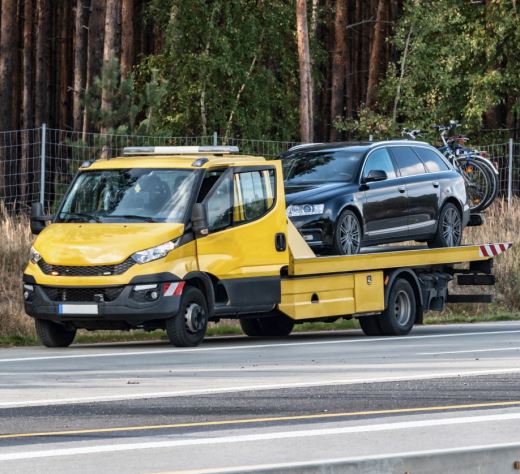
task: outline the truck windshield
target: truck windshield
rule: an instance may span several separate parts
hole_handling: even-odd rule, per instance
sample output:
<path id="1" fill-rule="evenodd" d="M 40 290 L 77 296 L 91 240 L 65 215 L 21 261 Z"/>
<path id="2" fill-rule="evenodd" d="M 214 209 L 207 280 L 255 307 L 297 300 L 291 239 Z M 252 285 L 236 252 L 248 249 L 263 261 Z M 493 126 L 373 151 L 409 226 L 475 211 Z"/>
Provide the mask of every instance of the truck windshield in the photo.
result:
<path id="1" fill-rule="evenodd" d="M 340 182 L 352 182 L 356 176 L 358 171 L 363 153 L 345 150 L 338 151 L 325 151 L 300 153 L 283 159 L 283 172 L 286 185 L 295 185 L 309 183 Z"/>
<path id="2" fill-rule="evenodd" d="M 78 175 L 69 192 L 55 221 L 65 223 L 76 222 L 182 222 L 185 213 L 194 189 L 196 173 L 191 170 L 165 169 L 137 169 L 114 169 L 87 171 L 82 172 Z"/>

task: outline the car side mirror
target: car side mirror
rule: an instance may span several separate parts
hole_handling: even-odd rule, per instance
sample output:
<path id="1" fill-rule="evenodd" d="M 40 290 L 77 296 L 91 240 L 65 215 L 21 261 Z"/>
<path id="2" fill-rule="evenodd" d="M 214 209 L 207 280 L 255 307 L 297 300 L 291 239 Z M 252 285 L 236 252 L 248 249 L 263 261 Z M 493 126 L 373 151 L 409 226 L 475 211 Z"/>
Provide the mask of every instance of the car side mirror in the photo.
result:
<path id="1" fill-rule="evenodd" d="M 363 178 L 363 183 L 376 182 L 386 180 L 388 177 L 385 171 L 383 170 L 370 170 L 368 174 L 368 175 Z"/>
<path id="2" fill-rule="evenodd" d="M 43 210 L 43 205 L 39 202 L 31 202 L 30 222 L 30 226 L 32 234 L 36 235 L 40 233 L 46 226 L 46 221 L 52 219 L 52 216 L 45 216 Z"/>
<path id="3" fill-rule="evenodd" d="M 192 216 L 191 220 L 192 224 L 192 228 L 196 236 L 203 236 L 208 234 L 208 221 L 206 208 L 204 204 L 200 203 L 194 203 L 192 211 Z"/>

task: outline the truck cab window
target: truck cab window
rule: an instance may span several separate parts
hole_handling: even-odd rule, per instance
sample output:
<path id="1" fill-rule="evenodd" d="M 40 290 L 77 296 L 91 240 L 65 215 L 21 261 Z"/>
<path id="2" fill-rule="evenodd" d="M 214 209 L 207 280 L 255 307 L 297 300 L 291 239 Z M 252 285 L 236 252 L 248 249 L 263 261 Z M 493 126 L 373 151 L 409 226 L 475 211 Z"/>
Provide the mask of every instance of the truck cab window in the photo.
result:
<path id="1" fill-rule="evenodd" d="M 207 214 L 209 231 L 214 232 L 225 228 L 231 225 L 233 205 L 232 202 L 230 176 L 221 181 L 213 187 L 207 201 Z"/>

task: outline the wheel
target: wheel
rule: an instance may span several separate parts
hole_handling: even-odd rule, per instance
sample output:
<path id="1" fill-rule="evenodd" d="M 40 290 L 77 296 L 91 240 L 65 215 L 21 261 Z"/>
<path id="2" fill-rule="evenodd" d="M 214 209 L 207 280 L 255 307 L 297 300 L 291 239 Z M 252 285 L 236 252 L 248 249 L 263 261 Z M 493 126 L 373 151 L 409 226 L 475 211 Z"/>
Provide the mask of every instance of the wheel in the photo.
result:
<path id="1" fill-rule="evenodd" d="M 361 247 L 362 229 L 361 224 L 353 211 L 345 210 L 341 214 L 337 220 L 332 250 L 337 255 L 350 255 L 359 253 Z"/>
<path id="2" fill-rule="evenodd" d="M 51 321 L 39 319 L 35 319 L 35 327 L 37 335 L 41 342 L 47 347 L 68 347 L 74 340 L 76 333 L 76 329 L 69 329 L 62 325 Z"/>
<path id="3" fill-rule="evenodd" d="M 498 192 L 498 184 L 491 165 L 485 162 L 480 157 L 473 156 L 469 157 L 462 157 L 458 158 L 457 163 L 458 168 L 464 179 L 470 208 L 471 212 L 479 212 L 489 206 L 496 196 Z"/>
<path id="4" fill-rule="evenodd" d="M 267 316 L 256 318 L 241 319 L 240 322 L 241 327 L 245 334 L 251 337 L 283 337 L 287 336 L 291 333 L 294 326 L 294 321 L 288 317 L 282 314 L 279 314 L 274 316 Z"/>
<path id="5" fill-rule="evenodd" d="M 359 323 L 364 334 L 368 336 L 379 336 L 383 334 L 380 326 L 379 321 L 380 316 L 365 316 L 358 319 Z"/>
<path id="6" fill-rule="evenodd" d="M 498 194 L 499 190 L 499 178 L 494 167 L 491 162 L 487 159 L 477 155 L 473 157 L 474 162 L 483 168 L 488 174 L 489 179 L 490 183 L 490 189 L 487 198 L 481 206 L 480 211 L 487 209 L 493 202 L 496 198 Z"/>
<path id="7" fill-rule="evenodd" d="M 174 317 L 166 320 L 166 331 L 171 344 L 178 347 L 191 347 L 199 345 L 204 338 L 208 322 L 208 312 L 206 299 L 201 291 L 197 288 L 187 286 L 184 290 L 182 295 L 178 314 Z"/>
<path id="8" fill-rule="evenodd" d="M 455 205 L 451 203 L 446 203 L 441 210 L 439 217 L 436 233 L 431 241 L 428 241 L 428 245 L 433 248 L 444 247 L 452 247 L 460 245 L 462 238 L 462 222 L 461 213 Z"/>
<path id="9" fill-rule="evenodd" d="M 388 297 L 387 307 L 379 318 L 379 322 L 383 335 L 404 335 L 410 332 L 415 322 L 417 311 L 415 294 L 411 285 L 406 279 L 398 278 L 393 284 Z"/>
<path id="10" fill-rule="evenodd" d="M 259 337 L 263 335 L 262 332 L 259 320 L 258 318 L 244 318 L 239 320 L 240 325 L 242 330 L 247 336 L 252 337 Z"/>

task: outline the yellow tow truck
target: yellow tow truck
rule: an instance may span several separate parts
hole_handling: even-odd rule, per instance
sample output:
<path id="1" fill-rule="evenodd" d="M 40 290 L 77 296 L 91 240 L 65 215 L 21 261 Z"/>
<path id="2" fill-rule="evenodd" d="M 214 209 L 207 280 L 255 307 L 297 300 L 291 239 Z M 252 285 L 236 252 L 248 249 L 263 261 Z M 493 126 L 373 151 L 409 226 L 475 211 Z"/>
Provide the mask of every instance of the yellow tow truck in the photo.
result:
<path id="1" fill-rule="evenodd" d="M 43 344 L 52 348 L 71 345 L 77 329 L 165 329 L 172 344 L 179 347 L 200 345 L 205 335 L 208 322 L 228 318 L 238 319 L 245 334 L 256 337 L 289 335 L 295 324 L 307 321 L 334 321 L 340 318 L 358 318 L 363 331 L 369 335 L 406 335 L 415 324 L 421 324 L 424 310 L 441 310 L 446 302 L 489 302 L 490 295 L 448 294 L 448 282 L 455 278 L 459 285 L 493 285 L 492 257 L 509 249 L 510 244 L 471 245 L 452 248 L 379 251 L 349 256 L 316 256 L 287 217 L 281 161 L 241 155 L 235 147 L 139 147 L 125 149 L 122 157 L 84 162 L 55 215 L 45 217 L 41 203 L 32 204 L 30 229 L 37 234 L 23 278 L 23 294 L 26 312 L 35 319 L 36 331 Z"/>

